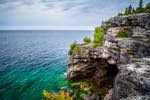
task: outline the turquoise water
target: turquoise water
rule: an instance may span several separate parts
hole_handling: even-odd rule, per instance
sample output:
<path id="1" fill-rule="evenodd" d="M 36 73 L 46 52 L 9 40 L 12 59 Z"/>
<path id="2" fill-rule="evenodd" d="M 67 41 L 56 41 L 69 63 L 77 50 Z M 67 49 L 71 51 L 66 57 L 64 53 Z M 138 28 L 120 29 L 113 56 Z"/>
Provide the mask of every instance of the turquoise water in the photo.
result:
<path id="1" fill-rule="evenodd" d="M 62 87 L 68 85 L 68 83 L 64 76 L 64 73 L 67 69 L 66 62 L 68 58 L 68 55 L 67 55 L 70 44 L 75 40 L 81 42 L 84 37 L 87 36 L 92 36 L 92 32 L 90 31 L 0 31 L 0 100 L 41 100 L 42 98 L 42 90 L 46 90 L 54 92 L 59 90 L 61 86 Z"/>

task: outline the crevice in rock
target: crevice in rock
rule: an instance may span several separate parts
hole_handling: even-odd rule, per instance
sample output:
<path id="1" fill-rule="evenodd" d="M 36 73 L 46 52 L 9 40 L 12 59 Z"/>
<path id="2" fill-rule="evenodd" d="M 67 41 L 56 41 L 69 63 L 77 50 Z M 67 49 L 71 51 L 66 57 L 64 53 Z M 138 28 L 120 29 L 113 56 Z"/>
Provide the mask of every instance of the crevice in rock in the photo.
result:
<path id="1" fill-rule="evenodd" d="M 106 66 L 107 75 L 110 77 L 114 77 L 118 74 L 119 70 L 118 71 L 117 65 L 115 65 L 109 64 L 107 68 Z"/>

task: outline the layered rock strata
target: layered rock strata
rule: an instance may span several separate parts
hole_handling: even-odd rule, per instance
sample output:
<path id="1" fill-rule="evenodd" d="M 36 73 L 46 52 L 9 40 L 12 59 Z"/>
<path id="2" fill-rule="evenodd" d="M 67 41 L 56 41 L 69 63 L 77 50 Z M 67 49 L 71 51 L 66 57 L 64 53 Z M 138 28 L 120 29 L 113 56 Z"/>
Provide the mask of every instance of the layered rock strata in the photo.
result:
<path id="1" fill-rule="evenodd" d="M 112 18 L 108 20 L 107 24 L 103 24 L 102 27 L 106 29 L 104 37 L 104 45 L 95 47 L 91 45 L 93 44 L 78 44 L 78 47 L 81 49 L 80 52 L 73 51 L 71 55 L 70 56 L 68 63 L 68 68 L 67 77 L 71 80 L 83 78 L 90 78 L 88 77 L 95 79 L 99 87 L 98 88 L 105 86 L 103 85 L 108 85 L 107 83 L 111 81 L 113 81 L 113 85 L 107 87 L 112 88 L 108 95 L 103 99 L 106 100 L 121 100 L 119 99 L 126 100 L 134 100 L 134 98 L 137 98 L 137 100 L 149 100 L 147 99 L 139 99 L 142 98 L 150 98 L 150 43 L 150 14 L 139 14 L 137 15 L 133 15 L 117 17 Z M 120 28 L 122 28 L 128 33 L 128 37 L 117 37 L 118 31 L 119 33 Z"/>

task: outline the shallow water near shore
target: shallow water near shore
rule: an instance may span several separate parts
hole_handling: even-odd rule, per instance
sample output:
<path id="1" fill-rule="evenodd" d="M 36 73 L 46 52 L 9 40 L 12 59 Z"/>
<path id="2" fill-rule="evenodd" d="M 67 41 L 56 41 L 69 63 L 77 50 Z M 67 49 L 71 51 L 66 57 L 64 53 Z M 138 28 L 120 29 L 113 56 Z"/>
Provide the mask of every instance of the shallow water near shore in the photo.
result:
<path id="1" fill-rule="evenodd" d="M 64 76 L 64 71 L 65 73 L 67 69 L 66 62 L 68 58 L 68 52 L 70 44 L 75 40 L 81 42 L 84 37 L 87 36 L 91 37 L 92 35 L 92 31 L 0 31 L 0 100 L 32 100 L 36 99 L 37 100 L 41 100 L 42 98 L 42 92 L 43 90 L 47 90 L 53 92 L 58 91 L 60 88 L 68 85 L 68 83 Z"/>

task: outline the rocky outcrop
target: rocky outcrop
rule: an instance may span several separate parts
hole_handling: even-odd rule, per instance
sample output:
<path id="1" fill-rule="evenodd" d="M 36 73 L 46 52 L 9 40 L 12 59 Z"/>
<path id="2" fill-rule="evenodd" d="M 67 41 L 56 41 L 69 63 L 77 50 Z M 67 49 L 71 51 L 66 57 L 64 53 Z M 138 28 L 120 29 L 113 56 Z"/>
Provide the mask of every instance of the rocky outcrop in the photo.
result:
<path id="1" fill-rule="evenodd" d="M 139 99 L 142 98 L 149 98 L 150 92 L 150 14 L 137 14 L 139 15 L 135 15 L 116 17 L 109 19 L 107 24 L 103 24 L 102 27 L 106 29 L 104 37 L 104 45 L 95 47 L 91 45 L 93 44 L 78 44 L 78 47 L 81 49 L 80 52 L 73 51 L 72 55 L 70 55 L 70 58 L 68 62 L 68 68 L 67 77 L 71 80 L 90 77 L 96 80 L 97 84 L 98 84 L 98 88 L 105 86 L 112 90 L 104 99 L 105 100 L 127 100 L 129 97 L 132 100 L 137 97 L 137 100 L 146 100 L 144 99 Z M 116 37 L 119 31 L 121 27 L 122 28 L 128 33 L 128 37 L 124 38 L 120 37 Z M 115 84 L 107 84 L 111 81 L 115 82 L 113 83 Z"/>
<path id="2" fill-rule="evenodd" d="M 114 17 L 109 19 L 108 24 L 105 26 L 110 27 L 115 27 L 122 26 L 126 26 L 129 27 L 127 26 L 132 27 L 139 27 L 147 29 L 150 29 L 150 14 L 146 13 L 148 14 L 142 13 L 144 14 L 134 14 L 126 16 L 120 16 Z"/>
<path id="3" fill-rule="evenodd" d="M 142 59 L 137 59 L 133 62 L 129 64 L 117 66 L 120 67 L 120 70 L 115 80 L 114 86 L 112 94 L 112 100 L 118 100 L 129 97 L 138 96 L 149 95 L 150 97 L 150 59 L 146 58 L 140 58 Z M 148 100 L 146 99 L 138 99 L 141 100 Z M 126 98 L 125 100 L 127 100 Z M 129 98 L 128 100 L 130 100 Z"/>

